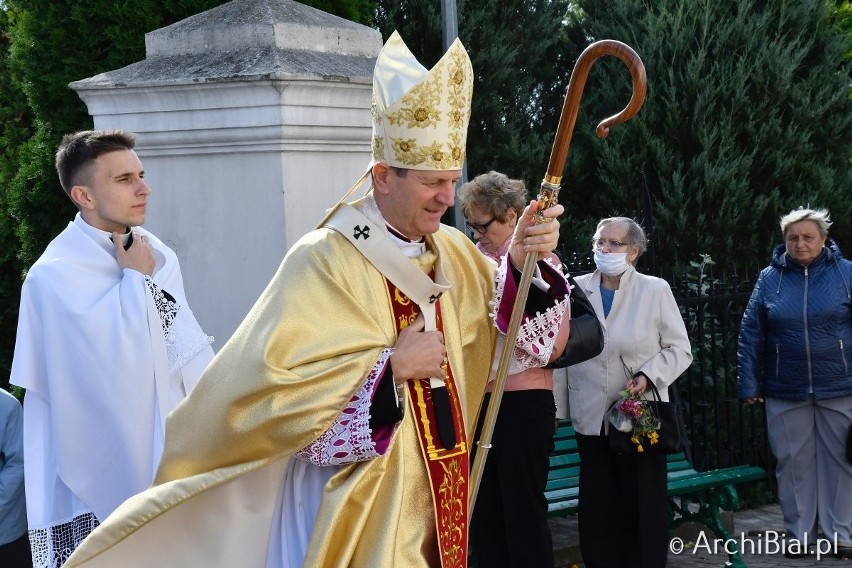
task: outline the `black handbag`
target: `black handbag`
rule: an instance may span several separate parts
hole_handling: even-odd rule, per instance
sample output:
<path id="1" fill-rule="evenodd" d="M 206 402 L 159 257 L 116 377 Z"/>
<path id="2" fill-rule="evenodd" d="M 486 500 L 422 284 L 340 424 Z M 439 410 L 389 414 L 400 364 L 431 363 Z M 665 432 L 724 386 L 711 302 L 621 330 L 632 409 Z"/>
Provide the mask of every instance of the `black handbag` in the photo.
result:
<path id="1" fill-rule="evenodd" d="M 652 455 L 680 453 L 684 450 L 685 444 L 682 434 L 679 406 L 676 402 L 666 402 L 661 400 L 658 390 L 651 379 L 646 379 L 654 397 L 647 401 L 648 406 L 660 420 L 660 427 L 658 433 L 658 441 L 655 445 L 644 441 L 642 445 L 643 451 L 639 453 L 637 444 L 632 441 L 632 432 L 621 432 L 610 423 L 608 435 L 609 446 L 612 451 L 619 453 L 630 453 L 634 454 L 641 453 Z"/>
<path id="2" fill-rule="evenodd" d="M 586 361 L 597 356 L 604 350 L 604 332 L 591 304 L 582 289 L 577 285 L 572 276 L 568 275 L 567 278 L 571 291 L 569 299 L 570 307 L 570 325 L 569 336 L 563 353 L 555 360 L 546 366 L 546 368 L 562 368 Z"/>

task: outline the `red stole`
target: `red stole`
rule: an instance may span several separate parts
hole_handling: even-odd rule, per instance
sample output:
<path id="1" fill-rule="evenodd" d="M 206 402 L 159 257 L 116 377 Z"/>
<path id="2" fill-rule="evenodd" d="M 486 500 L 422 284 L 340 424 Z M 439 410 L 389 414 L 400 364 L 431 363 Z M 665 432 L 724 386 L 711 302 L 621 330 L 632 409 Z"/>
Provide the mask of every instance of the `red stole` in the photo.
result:
<path id="1" fill-rule="evenodd" d="M 408 409 L 414 415 L 422 453 L 427 467 L 433 499 L 439 550 L 442 568 L 465 568 L 467 563 L 469 466 L 469 450 L 466 440 L 462 411 L 452 371 L 448 364 L 444 379 L 450 400 L 456 434 L 456 446 L 446 450 L 439 442 L 431 396 L 429 379 L 423 379 L 406 381 L 410 402 Z M 391 282 L 387 281 L 393 308 L 396 330 L 401 330 L 414 321 L 420 311 L 417 305 L 395 287 Z M 439 300 L 436 304 L 437 329 L 442 330 L 442 321 Z"/>

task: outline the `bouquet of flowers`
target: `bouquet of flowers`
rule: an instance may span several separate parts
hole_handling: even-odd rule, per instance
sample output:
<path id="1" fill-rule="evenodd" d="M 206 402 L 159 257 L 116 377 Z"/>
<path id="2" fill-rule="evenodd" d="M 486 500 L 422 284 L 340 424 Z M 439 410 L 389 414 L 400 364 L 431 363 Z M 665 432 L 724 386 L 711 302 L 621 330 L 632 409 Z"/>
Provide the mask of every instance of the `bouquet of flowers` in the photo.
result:
<path id="1" fill-rule="evenodd" d="M 649 401 L 631 394 L 627 389 L 619 392 L 622 398 L 611 406 L 609 413 L 609 421 L 618 431 L 631 434 L 631 441 L 636 447 L 636 451 L 640 453 L 646 451 L 643 444 L 654 445 L 659 442 L 659 432 L 661 425 L 661 420 L 657 415 L 653 406 Z"/>

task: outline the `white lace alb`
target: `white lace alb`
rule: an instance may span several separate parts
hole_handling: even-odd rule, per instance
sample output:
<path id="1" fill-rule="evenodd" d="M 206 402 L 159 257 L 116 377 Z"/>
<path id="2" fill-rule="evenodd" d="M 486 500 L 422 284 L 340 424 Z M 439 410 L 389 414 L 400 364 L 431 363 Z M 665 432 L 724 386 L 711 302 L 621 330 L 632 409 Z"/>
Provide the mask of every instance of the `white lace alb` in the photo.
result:
<path id="1" fill-rule="evenodd" d="M 165 336 L 170 372 L 174 373 L 194 359 L 205 347 L 213 342 L 214 338 L 205 334 L 189 308 L 181 304 L 156 284 L 150 276 L 145 276 L 146 285 L 153 298 L 159 314 Z"/>
<path id="2" fill-rule="evenodd" d="M 34 568 L 59 568 L 80 544 L 99 524 L 93 513 L 87 512 L 76 516 L 69 522 L 59 524 L 46 528 L 29 530 L 29 536 Z"/>
<path id="3" fill-rule="evenodd" d="M 369 424 L 370 407 L 374 390 L 378 380 L 382 377 L 388 359 L 392 353 L 392 349 L 385 349 L 365 381 L 339 415 L 331 427 L 312 443 L 297 453 L 297 457 L 319 466 L 339 465 L 370 460 L 379 457 Z"/>
<path id="4" fill-rule="evenodd" d="M 570 289 L 564 298 L 542 312 L 537 312 L 535 316 L 525 318 L 520 325 L 516 342 L 513 351 L 513 359 L 512 368 L 518 371 L 536 367 L 543 367 L 548 363 L 554 347 L 558 330 L 569 303 Z M 496 292 L 494 300 L 490 304 L 491 308 L 490 315 L 496 326 L 498 311 L 503 296 L 508 270 L 508 258 L 500 263 L 495 277 L 496 285 Z M 561 274 L 558 268 L 554 267 L 548 258 L 544 260 Z"/>

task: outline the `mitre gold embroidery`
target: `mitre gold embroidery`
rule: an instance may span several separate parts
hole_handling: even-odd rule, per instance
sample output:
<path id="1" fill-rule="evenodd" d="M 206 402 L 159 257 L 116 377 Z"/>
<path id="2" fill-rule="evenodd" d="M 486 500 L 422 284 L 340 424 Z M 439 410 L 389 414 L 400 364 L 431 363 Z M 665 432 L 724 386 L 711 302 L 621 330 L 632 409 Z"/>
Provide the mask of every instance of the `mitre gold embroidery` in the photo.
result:
<path id="1" fill-rule="evenodd" d="M 385 156 L 384 149 L 384 141 L 383 137 L 377 136 L 373 136 L 372 141 L 372 154 L 375 160 L 380 161 L 384 160 Z"/>
<path id="2" fill-rule="evenodd" d="M 470 116 L 473 75 L 469 58 L 460 42 L 456 42 L 439 62 L 416 83 L 403 93 L 394 93 L 395 84 L 385 85 L 384 89 L 374 89 L 371 111 L 373 122 L 372 152 L 374 160 L 398 167 L 428 170 L 445 170 L 460 169 L 464 164 L 466 135 Z M 408 57 L 414 65 L 419 65 L 398 37 L 385 47 L 395 53 L 394 65 Z M 375 77 L 383 77 L 392 70 L 392 66 L 384 67 L 381 53 L 376 67 L 384 70 Z"/>
<path id="3" fill-rule="evenodd" d="M 417 128 L 436 127 L 440 118 L 439 106 L 441 101 L 441 92 L 438 74 L 433 77 L 428 78 L 417 85 L 404 95 L 400 102 L 401 107 L 398 111 L 386 114 L 389 122 L 394 125 L 401 125 L 407 128 Z"/>

